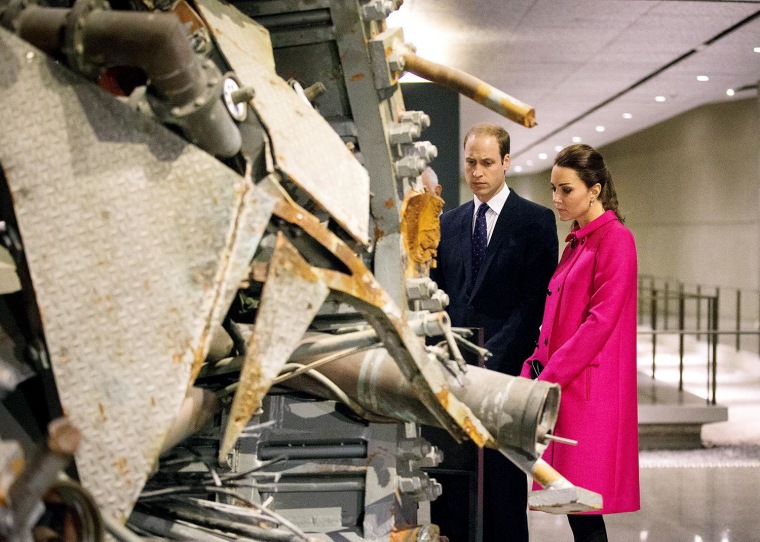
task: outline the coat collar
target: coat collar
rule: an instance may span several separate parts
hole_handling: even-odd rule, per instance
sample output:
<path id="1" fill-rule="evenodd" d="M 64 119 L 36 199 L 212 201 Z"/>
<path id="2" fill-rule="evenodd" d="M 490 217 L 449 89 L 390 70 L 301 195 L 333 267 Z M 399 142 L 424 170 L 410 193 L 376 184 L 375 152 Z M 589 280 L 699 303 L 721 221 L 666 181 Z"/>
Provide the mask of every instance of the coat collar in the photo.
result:
<path id="1" fill-rule="evenodd" d="M 574 245 L 579 240 L 581 240 L 590 235 L 598 229 L 612 221 L 617 219 L 615 212 L 611 210 L 607 210 L 600 216 L 582 228 L 576 225 L 568 235 L 564 241 L 569 242 Z"/>

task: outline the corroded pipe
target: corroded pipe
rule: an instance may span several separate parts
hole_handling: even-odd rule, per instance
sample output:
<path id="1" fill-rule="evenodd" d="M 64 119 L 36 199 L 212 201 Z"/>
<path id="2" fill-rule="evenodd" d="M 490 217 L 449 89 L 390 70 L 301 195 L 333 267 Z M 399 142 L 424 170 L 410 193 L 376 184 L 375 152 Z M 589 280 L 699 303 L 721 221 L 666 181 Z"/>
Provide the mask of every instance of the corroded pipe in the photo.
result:
<path id="1" fill-rule="evenodd" d="M 406 51 L 401 55 L 405 70 L 425 79 L 453 90 L 498 113 L 503 116 L 528 128 L 536 126 L 535 115 L 535 109 L 474 76 L 457 69 L 436 63 L 421 57 L 411 51 Z"/>
<path id="2" fill-rule="evenodd" d="M 65 52 L 73 68 L 87 72 L 99 67 L 120 66 L 134 66 L 144 69 L 149 81 L 149 101 L 157 116 L 163 120 L 180 126 L 191 141 L 210 153 L 222 157 L 234 156 L 241 149 L 242 141 L 240 133 L 221 100 L 222 76 L 212 61 L 204 61 L 194 53 L 186 29 L 175 14 L 155 12 L 111 11 L 104 0 L 78 0 L 72 9 L 51 8 L 18 4 L 0 11 L 0 23 L 13 30 L 26 41 L 50 54 Z"/>
<path id="3" fill-rule="evenodd" d="M 34 526 L 43 510 L 41 505 L 43 495 L 56 481 L 59 475 L 71 460 L 81 441 L 81 433 L 68 418 L 62 417 L 49 422 L 47 438 L 43 442 L 30 462 L 12 484 L 8 492 L 8 496 L 13 514 L 14 528 L 20 533 Z"/>
<path id="4" fill-rule="evenodd" d="M 161 451 L 161 455 L 180 442 L 197 432 L 210 422 L 215 414 L 220 411 L 221 405 L 219 398 L 213 391 L 197 387 L 190 387 L 172 426 L 166 436 Z"/>
<path id="5" fill-rule="evenodd" d="M 514 377 L 471 365 L 461 383 L 452 373 L 448 383 L 451 393 L 470 409 L 496 439 L 495 446 L 516 449 L 533 457 L 539 457 L 549 442 L 544 438 L 553 428 L 556 421 L 559 405 L 560 388 L 553 384 Z M 364 409 L 381 416 L 435 426 L 440 426 L 436 420 L 419 400 L 412 384 L 404 376 L 391 356 L 382 348 L 376 348 L 364 353 L 351 354 L 319 367 L 316 371 L 324 375 Z M 330 392 L 304 374 L 285 381 L 284 385 L 320 396 L 332 398 Z"/>

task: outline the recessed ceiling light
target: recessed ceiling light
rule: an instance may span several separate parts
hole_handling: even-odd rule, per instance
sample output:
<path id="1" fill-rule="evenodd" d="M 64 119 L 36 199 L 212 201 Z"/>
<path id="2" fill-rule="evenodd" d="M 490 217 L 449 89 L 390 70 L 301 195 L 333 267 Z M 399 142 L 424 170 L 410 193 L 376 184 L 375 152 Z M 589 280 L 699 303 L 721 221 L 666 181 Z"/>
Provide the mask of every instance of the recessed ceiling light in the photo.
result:
<path id="1" fill-rule="evenodd" d="M 554 150 L 557 152 L 559 152 L 564 148 L 560 145 L 556 145 L 554 148 Z"/>
<path id="2" fill-rule="evenodd" d="M 753 50 L 754 52 L 759 53 L 760 53 L 760 47 L 755 47 Z"/>
<path id="3" fill-rule="evenodd" d="M 574 136 L 572 139 L 573 143 L 580 143 L 582 141 L 581 137 L 577 136 Z"/>
<path id="4" fill-rule="evenodd" d="M 655 101 L 660 102 L 665 102 L 667 97 L 659 95 L 661 96 L 655 96 Z"/>
<path id="5" fill-rule="evenodd" d="M 698 81 L 703 82 L 709 81 L 709 77 L 706 75 L 698 75 L 697 78 Z"/>
<path id="6" fill-rule="evenodd" d="M 519 173 L 523 171 L 523 170 L 522 166 L 516 166 L 515 169 L 516 172 Z"/>
<path id="7" fill-rule="evenodd" d="M 727 88 L 726 94 L 729 96 L 733 96 L 735 93 L 734 89 L 730 88 L 728 90 Z"/>
<path id="8" fill-rule="evenodd" d="M 599 125 L 595 127 L 595 130 L 598 132 L 603 132 L 605 131 L 605 127 L 601 125 Z"/>
<path id="9" fill-rule="evenodd" d="M 533 161 L 531 160 L 526 160 L 526 164 L 527 166 L 531 166 L 533 165 Z"/>
<path id="10" fill-rule="evenodd" d="M 633 115 L 630 113 L 623 113 L 622 116 L 625 119 L 631 119 Z"/>
<path id="11" fill-rule="evenodd" d="M 538 158 L 542 160 L 546 160 L 548 157 L 547 153 L 543 153 L 543 152 L 538 154 Z"/>

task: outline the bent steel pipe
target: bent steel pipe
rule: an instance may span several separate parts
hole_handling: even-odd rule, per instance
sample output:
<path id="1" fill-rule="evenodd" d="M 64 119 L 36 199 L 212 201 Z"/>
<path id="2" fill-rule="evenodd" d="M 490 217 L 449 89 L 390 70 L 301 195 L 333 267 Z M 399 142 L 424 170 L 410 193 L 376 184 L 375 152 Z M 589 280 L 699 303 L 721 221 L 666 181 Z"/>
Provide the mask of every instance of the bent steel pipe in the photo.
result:
<path id="1" fill-rule="evenodd" d="M 496 439 L 495 447 L 517 450 L 534 458 L 540 457 L 549 442 L 545 437 L 553 431 L 559 409 L 560 389 L 558 385 L 511 376 L 475 366 L 469 366 L 460 383 L 454 373 L 449 375 L 448 383 L 451 393 L 469 408 Z M 441 426 L 418 398 L 413 384 L 404 377 L 393 358 L 382 348 L 375 348 L 366 352 L 350 354 L 314 369 L 332 381 L 363 408 L 380 416 L 432 426 Z M 304 374 L 282 382 L 285 386 L 326 398 L 334 398 L 326 388 Z"/>
<path id="2" fill-rule="evenodd" d="M 212 61 L 204 61 L 193 51 L 186 29 L 175 14 L 158 12 L 111 11 L 105 0 L 77 0 L 72 9 L 26 6 L 18 2 L 0 11 L 0 24 L 14 31 L 24 40 L 50 54 L 65 53 L 73 69 L 84 73 L 100 67 L 123 66 L 139 67 L 145 71 L 152 92 L 149 96 L 151 105 L 160 119 L 179 125 L 191 141 L 210 153 L 222 157 L 233 157 L 242 147 L 242 136 L 222 103 L 221 92 L 222 76 Z"/>

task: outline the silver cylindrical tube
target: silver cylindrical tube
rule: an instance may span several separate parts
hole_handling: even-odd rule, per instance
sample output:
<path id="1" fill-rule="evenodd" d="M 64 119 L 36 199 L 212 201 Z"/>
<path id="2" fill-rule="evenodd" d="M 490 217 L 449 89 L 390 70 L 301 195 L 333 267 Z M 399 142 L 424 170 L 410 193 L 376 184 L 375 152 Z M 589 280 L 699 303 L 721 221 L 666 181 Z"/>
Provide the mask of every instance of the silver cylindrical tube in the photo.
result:
<path id="1" fill-rule="evenodd" d="M 469 408 L 495 438 L 499 447 L 517 449 L 533 457 L 539 457 L 547 445 L 544 436 L 553 430 L 559 409 L 560 389 L 557 385 L 508 375 L 471 365 L 460 383 L 452 373 L 447 381 L 452 394 Z M 418 398 L 414 385 L 404 377 L 394 359 L 382 348 L 376 348 L 364 353 L 354 353 L 321 366 L 316 370 L 331 380 L 350 397 L 367 410 L 381 416 L 433 426 L 440 426 L 435 418 Z M 305 374 L 286 381 L 284 385 L 330 398 L 330 392 Z"/>

